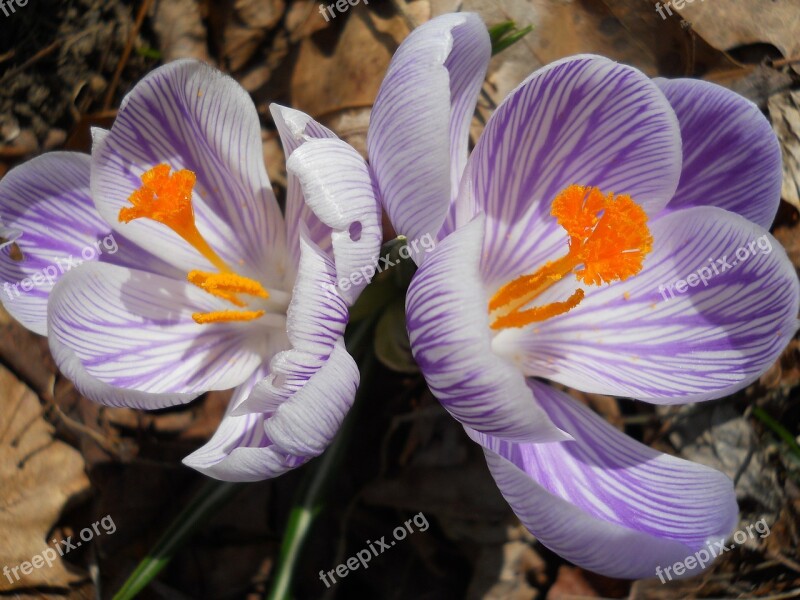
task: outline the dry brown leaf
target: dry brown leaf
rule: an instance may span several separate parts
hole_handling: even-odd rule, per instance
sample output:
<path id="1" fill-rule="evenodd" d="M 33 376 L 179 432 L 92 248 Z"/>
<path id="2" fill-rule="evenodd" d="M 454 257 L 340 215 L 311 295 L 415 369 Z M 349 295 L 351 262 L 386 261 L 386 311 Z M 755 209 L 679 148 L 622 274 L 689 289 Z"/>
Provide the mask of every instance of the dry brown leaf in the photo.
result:
<path id="1" fill-rule="evenodd" d="M 656 62 L 652 50 L 644 44 L 637 44 L 635 39 L 600 0 L 573 2 L 562 0 L 503 0 L 489 3 L 482 0 L 464 0 L 461 10 L 479 13 L 488 26 L 513 19 L 520 28 L 531 24 L 535 29 L 520 41 L 493 58 L 487 80 L 493 89 L 492 98 L 496 103 L 501 100 L 520 82 L 537 69 L 544 65 L 569 55 L 589 52 L 603 55 L 633 65 L 651 75 L 656 74 Z M 454 10 L 460 3 L 455 0 L 439 0 L 432 4 L 434 16 Z"/>
<path id="2" fill-rule="evenodd" d="M 45 392 L 50 388 L 57 369 L 50 353 L 46 338 L 36 335 L 17 322 L 6 312 L 4 308 L 0 307 L 0 361 L 11 369 L 36 392 L 40 394 Z"/>
<path id="3" fill-rule="evenodd" d="M 319 13 L 317 8 L 319 4 L 314 0 L 296 0 L 290 3 L 286 15 L 284 25 L 290 36 L 291 42 L 295 42 L 327 27 L 326 21 Z"/>
<path id="4" fill-rule="evenodd" d="M 198 0 L 159 0 L 153 21 L 153 27 L 159 42 L 159 47 L 165 63 L 182 58 L 193 58 L 205 61 L 209 60 L 207 45 L 207 32 L 202 17 Z"/>
<path id="5" fill-rule="evenodd" d="M 662 18 L 657 10 L 663 4 L 657 0 L 602 0 L 629 33 L 635 44 L 646 54 L 653 57 L 659 74 L 670 77 L 689 76 L 698 76 L 719 71 L 725 71 L 729 77 L 734 73 L 744 74 L 742 66 L 720 50 L 716 48 L 695 31 L 687 27 L 685 22 L 676 14 Z"/>
<path id="6" fill-rule="evenodd" d="M 800 90 L 776 95 L 769 99 L 768 106 L 771 121 L 781 144 L 783 168 L 783 181 L 781 193 L 783 199 L 800 210 Z"/>
<path id="7" fill-rule="evenodd" d="M 761 64 L 757 65 L 747 65 L 744 69 L 740 68 L 730 71 L 715 71 L 704 78 L 723 86 L 743 96 L 758 105 L 760 109 L 766 110 L 769 98 L 775 94 L 788 90 L 792 86 L 793 78 L 789 73 Z"/>
<path id="8" fill-rule="evenodd" d="M 562 565 L 558 571 L 555 582 L 548 592 L 545 600 L 564 600 L 575 597 L 586 598 L 592 598 L 601 596 L 585 578 L 585 572 L 581 569 L 577 567 Z"/>
<path id="9" fill-rule="evenodd" d="M 4 368 L 0 366 L 0 388 L 4 392 L 0 398 L 0 503 L 0 564 L 8 566 L 11 571 L 43 553 L 51 544 L 47 537 L 66 505 L 88 491 L 89 482 L 84 470 L 84 462 L 80 454 L 70 446 L 53 438 L 53 427 L 41 417 L 41 407 L 36 395 Z M 65 587 L 80 579 L 79 575 L 67 570 L 59 555 L 49 566 L 46 562 L 37 568 L 27 565 L 25 574 L 20 568 L 16 572 L 21 576 L 17 581 L 14 572 L 0 578 L 0 591 L 36 586 Z"/>
<path id="10" fill-rule="evenodd" d="M 395 49 L 408 33 L 408 28 L 403 18 L 398 15 L 385 17 L 359 4 L 349 10 L 345 25 L 339 33 L 334 30 L 338 23 L 330 22 L 330 30 L 303 39 L 291 80 L 291 106 L 307 113 L 315 118 L 330 117 L 343 110 L 371 106 Z"/>
<path id="11" fill-rule="evenodd" d="M 740 46 L 763 43 L 773 44 L 785 57 L 796 57 L 800 52 L 800 11 L 797 0 L 731 0 L 712 0 L 700 1 L 696 0 L 691 2 L 687 1 L 682 8 L 676 10 L 685 19 L 691 23 L 692 28 L 709 43 L 716 48 L 727 51 Z M 673 5 L 680 0 L 672 0 Z"/>
<path id="12" fill-rule="evenodd" d="M 285 7 L 285 0 L 235 0 L 234 5 L 234 10 L 243 25 L 254 28 L 258 28 L 269 29 L 275 26 L 281 19 L 283 15 Z"/>
<path id="13" fill-rule="evenodd" d="M 280 22 L 284 11 L 284 0 L 236 0 L 230 11 L 222 9 L 224 22 L 223 45 L 222 52 L 228 67 L 231 71 L 237 71 L 246 65 L 254 56 L 261 44 L 266 40 L 268 32 Z"/>

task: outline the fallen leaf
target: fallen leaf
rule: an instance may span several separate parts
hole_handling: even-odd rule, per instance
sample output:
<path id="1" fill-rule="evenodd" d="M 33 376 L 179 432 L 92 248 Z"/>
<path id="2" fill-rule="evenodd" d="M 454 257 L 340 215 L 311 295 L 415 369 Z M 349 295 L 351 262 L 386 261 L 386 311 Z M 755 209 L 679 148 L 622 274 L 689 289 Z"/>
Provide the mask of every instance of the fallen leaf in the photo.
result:
<path id="1" fill-rule="evenodd" d="M 379 87 L 395 49 L 408 33 L 408 28 L 403 18 L 397 14 L 385 16 L 360 5 L 351 8 L 341 31 L 337 32 L 335 28 L 342 27 L 339 21 L 332 21 L 325 30 L 304 38 L 301 42 L 296 64 L 292 74 L 290 87 L 291 105 L 319 120 L 325 117 L 329 118 L 344 110 L 372 106 Z M 317 13 L 308 17 L 323 20 Z"/>
<path id="2" fill-rule="evenodd" d="M 779 139 L 781 145 L 783 161 L 783 181 L 781 193 L 783 199 L 800 210 L 800 91 L 793 91 L 773 96 L 769 99 L 768 108 L 773 127 Z"/>
<path id="3" fill-rule="evenodd" d="M 726 51 L 740 46 L 767 43 L 776 47 L 786 58 L 795 57 L 800 53 L 800 37 L 797 33 L 800 28 L 800 11 L 796 0 L 749 0 L 745 2 L 738 0 L 672 0 L 672 6 L 683 18 L 691 23 L 691 28 L 714 47 Z M 678 9 L 678 3 L 683 6 Z"/>
<path id="4" fill-rule="evenodd" d="M 548 592 L 546 600 L 567 600 L 574 597 L 589 598 L 599 597 L 599 595 L 589 582 L 585 579 L 583 570 L 577 567 L 562 565 L 558 571 L 555 582 Z"/>
<path id="5" fill-rule="evenodd" d="M 9 566 L 9 574 L 0 578 L 0 591 L 39 586 L 63 588 L 83 577 L 68 570 L 59 555 L 53 557 L 49 565 L 45 562 L 37 568 L 28 565 L 25 572 L 17 568 L 43 554 L 53 544 L 47 538 L 65 507 L 89 490 L 89 481 L 84 471 L 84 462 L 80 454 L 70 446 L 53 438 L 53 428 L 41 415 L 41 407 L 36 395 L 4 368 L 0 366 L 0 388 L 5 392 L 0 398 L 0 480 L 2 488 L 0 499 L 0 538 L 3 542 L 0 552 L 0 565 Z"/>
<path id="6" fill-rule="evenodd" d="M 157 4 L 153 23 L 153 27 L 159 42 L 159 47 L 164 63 L 183 58 L 192 58 L 205 61 L 209 60 L 207 45 L 207 32 L 202 18 L 200 6 L 198 0 L 160 0 Z"/>

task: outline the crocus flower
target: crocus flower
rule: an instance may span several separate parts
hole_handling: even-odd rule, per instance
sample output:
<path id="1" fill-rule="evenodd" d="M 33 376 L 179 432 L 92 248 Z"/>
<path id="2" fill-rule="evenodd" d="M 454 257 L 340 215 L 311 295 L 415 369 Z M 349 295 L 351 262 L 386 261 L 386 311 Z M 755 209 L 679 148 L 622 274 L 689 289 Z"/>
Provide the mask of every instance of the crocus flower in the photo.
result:
<path id="1" fill-rule="evenodd" d="M 357 285 L 344 292 L 336 289 L 337 271 L 377 259 L 381 238 L 379 212 L 365 160 L 329 131 L 301 113 L 274 105 L 273 112 L 290 162 L 286 220 L 280 212 L 265 169 L 258 116 L 250 97 L 234 80 L 199 62 L 178 61 L 153 71 L 129 92 L 110 131 L 95 130 L 91 155 L 61 152 L 43 155 L 9 172 L 0 183 L 0 220 L 9 231 L 23 232 L 14 240 L 23 258 L 6 253 L 0 259 L 4 306 L 17 320 L 36 333 L 47 335 L 56 364 L 86 397 L 106 405 L 156 409 L 187 402 L 207 391 L 236 388 L 226 414 L 214 437 L 184 462 L 213 477 L 230 480 L 255 480 L 276 476 L 322 452 L 332 438 L 352 402 L 360 376 L 342 341 L 349 307 L 361 291 Z M 318 144 L 345 147 L 326 167 L 309 173 L 302 155 L 318 153 Z M 318 181 L 333 171 L 349 183 L 341 195 Z"/>
<path id="2" fill-rule="evenodd" d="M 769 124 L 753 104 L 718 86 L 697 80 L 651 80 L 635 69 L 597 56 L 574 56 L 539 69 L 507 96 L 491 117 L 469 157 L 468 128 L 491 53 L 486 28 L 477 16 L 462 13 L 436 18 L 412 32 L 395 54 L 374 106 L 368 136 L 369 159 L 380 198 L 397 232 L 412 240 L 431 233 L 440 241 L 433 253 L 416 255 L 419 266 L 407 294 L 407 324 L 413 353 L 433 393 L 482 448 L 499 489 L 524 524 L 545 546 L 584 568 L 620 578 L 654 577 L 658 566 L 672 565 L 728 535 L 738 521 L 733 482 L 715 470 L 661 453 L 632 440 L 546 380 L 587 392 L 629 397 L 664 406 L 724 397 L 754 382 L 776 359 L 796 331 L 798 279 L 782 248 L 767 231 L 778 207 L 781 175 L 779 146 Z M 695 574 L 709 563 L 696 560 L 677 576 Z"/>

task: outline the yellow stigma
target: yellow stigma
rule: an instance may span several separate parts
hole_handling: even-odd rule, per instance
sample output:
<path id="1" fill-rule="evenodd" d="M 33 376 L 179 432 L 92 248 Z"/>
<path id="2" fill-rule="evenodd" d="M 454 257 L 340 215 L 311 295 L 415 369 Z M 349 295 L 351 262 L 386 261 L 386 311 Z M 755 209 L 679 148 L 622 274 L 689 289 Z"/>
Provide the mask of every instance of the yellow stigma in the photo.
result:
<path id="1" fill-rule="evenodd" d="M 129 200 L 131 207 L 122 207 L 117 219 L 124 224 L 139 218 L 149 218 L 170 228 L 205 257 L 222 272 L 231 272 L 230 268 L 214 251 L 197 230 L 192 203 L 192 191 L 197 178 L 194 172 L 184 169 L 171 174 L 171 168 L 165 164 L 160 164 L 145 172 L 141 177 L 142 186 L 130 195 Z"/>
<path id="2" fill-rule="evenodd" d="M 652 250 L 652 237 L 647 226 L 647 216 L 643 209 L 627 195 L 604 194 L 596 188 L 572 185 L 561 192 L 552 203 L 551 214 L 566 231 L 569 237 L 569 252 L 561 258 L 547 263 L 534 273 L 521 276 L 503 285 L 490 300 L 488 309 L 493 318 L 491 329 L 520 327 L 565 313 L 579 304 L 584 296 L 583 289 L 578 289 L 566 300 L 524 310 L 520 310 L 557 282 L 571 274 L 586 285 L 598 285 L 626 279 L 640 272 L 645 256 Z"/>
<path id="3" fill-rule="evenodd" d="M 186 169 L 171 173 L 170 165 L 160 164 L 145 172 L 141 177 L 142 186 L 130 195 L 129 200 L 132 206 L 121 208 L 118 218 L 123 224 L 141 218 L 151 219 L 170 228 L 211 262 L 222 272 L 216 273 L 194 270 L 187 275 L 188 281 L 215 296 L 223 299 L 238 307 L 246 307 L 247 303 L 239 298 L 239 293 L 265 299 L 270 295 L 259 282 L 233 273 L 231 269 L 211 247 L 197 230 L 192 202 L 192 194 L 196 179 L 195 173 Z M 192 318 L 199 324 L 238 321 L 248 321 L 257 319 L 265 314 L 263 310 L 223 310 L 206 313 L 193 313 Z"/>

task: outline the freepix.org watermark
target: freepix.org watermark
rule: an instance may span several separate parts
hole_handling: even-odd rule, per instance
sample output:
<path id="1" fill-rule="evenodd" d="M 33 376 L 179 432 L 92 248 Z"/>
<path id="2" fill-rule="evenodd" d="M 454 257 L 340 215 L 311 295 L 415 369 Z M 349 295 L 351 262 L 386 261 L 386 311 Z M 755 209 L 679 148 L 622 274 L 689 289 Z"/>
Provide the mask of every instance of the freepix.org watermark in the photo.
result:
<path id="1" fill-rule="evenodd" d="M 325 18 L 326 22 L 330 22 L 329 13 L 331 18 L 336 18 L 337 13 L 345 13 L 351 6 L 355 6 L 362 0 L 337 0 L 336 2 L 328 5 L 320 4 L 319 9 L 320 14 Z M 369 0 L 364 0 L 365 5 L 369 5 Z M 334 6 L 335 8 L 337 12 L 334 12 Z M 327 13 L 325 12 L 327 7 Z"/>
<path id="2" fill-rule="evenodd" d="M 0 0 L 0 10 L 7 18 L 16 12 L 16 8 L 23 8 L 28 4 L 29 0 Z"/>
<path id="3" fill-rule="evenodd" d="M 370 561 L 395 545 L 397 541 L 401 541 L 414 532 L 412 524 L 416 526 L 417 530 L 423 532 L 429 528 L 429 524 L 424 514 L 420 512 L 411 519 L 406 520 L 403 525 L 396 527 L 393 531 L 394 540 L 387 543 L 384 536 L 374 542 L 366 541 L 367 547 L 359 551 L 355 555 L 348 558 L 345 562 L 326 572 L 321 570 L 318 575 L 328 589 L 337 582 L 334 573 L 341 578 L 346 577 L 350 571 L 356 570 L 360 567 L 367 569 Z M 331 584 L 327 579 L 330 578 Z"/>
<path id="4" fill-rule="evenodd" d="M 103 253 L 114 254 L 118 251 L 118 246 L 113 234 L 109 235 L 99 240 L 93 245 L 88 245 L 81 250 L 81 258 L 77 258 L 71 255 L 65 258 L 56 258 L 54 263 L 44 267 L 30 276 L 15 283 L 3 282 L 3 289 L 8 299 L 13 300 L 21 295 L 20 290 L 24 293 L 45 285 L 52 286 L 61 275 L 86 261 L 92 260 Z"/>
<path id="5" fill-rule="evenodd" d="M 116 530 L 116 526 L 111 516 L 107 515 L 98 521 L 80 531 L 79 536 L 81 541 L 72 542 L 72 535 L 61 541 L 52 540 L 53 547 L 47 547 L 40 553 L 32 557 L 30 561 L 26 561 L 16 566 L 9 568 L 6 564 L 3 568 L 3 574 L 11 584 L 21 579 L 20 571 L 23 575 L 30 575 L 33 571 L 46 565 L 50 568 L 58 556 L 64 557 L 69 552 L 78 548 L 85 542 L 89 542 L 95 537 L 103 534 L 112 535 Z"/>
<path id="6" fill-rule="evenodd" d="M 709 265 L 701 267 L 683 279 L 679 279 L 667 284 L 660 285 L 658 289 L 664 301 L 675 298 L 675 294 L 685 294 L 690 287 L 695 287 L 702 283 L 706 288 L 709 280 L 734 268 L 756 254 L 759 249 L 761 254 L 769 254 L 772 250 L 772 245 L 767 235 L 764 235 L 739 248 L 735 252 L 735 257 L 724 256 L 716 259 L 708 258 Z"/>
<path id="7" fill-rule="evenodd" d="M 664 13 L 664 9 L 671 17 L 673 14 L 669 6 L 671 6 L 677 10 L 682 10 L 686 4 L 690 4 L 694 2 L 694 0 L 672 0 L 665 2 L 662 6 L 661 2 L 657 2 L 655 6 L 656 12 L 661 16 L 662 20 L 666 20 L 667 16 Z M 705 0 L 700 0 L 701 3 Z"/>
<path id="8" fill-rule="evenodd" d="M 702 570 L 709 563 L 724 553 L 744 544 L 749 539 L 755 539 L 754 529 L 762 539 L 770 535 L 770 529 L 764 518 L 754 523 L 749 524 L 746 528 L 737 531 L 732 535 L 733 543 L 726 545 L 726 538 L 721 538 L 716 541 L 710 541 L 706 543 L 706 547 L 699 550 L 683 560 L 666 567 L 657 566 L 655 572 L 663 584 L 673 579 L 673 575 L 679 577 L 696 569 Z"/>
<path id="9" fill-rule="evenodd" d="M 365 282 L 369 283 L 376 274 L 393 267 L 401 261 L 410 258 L 413 254 L 418 254 L 422 251 L 429 253 L 435 248 L 436 242 L 429 232 L 417 239 L 403 244 L 397 252 L 398 259 L 393 261 L 391 251 L 380 257 L 373 263 L 352 271 L 349 277 L 343 277 L 338 280 L 337 285 L 329 285 L 327 292 L 334 296 L 338 295 L 338 289 L 348 291 L 351 287 Z"/>

